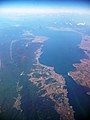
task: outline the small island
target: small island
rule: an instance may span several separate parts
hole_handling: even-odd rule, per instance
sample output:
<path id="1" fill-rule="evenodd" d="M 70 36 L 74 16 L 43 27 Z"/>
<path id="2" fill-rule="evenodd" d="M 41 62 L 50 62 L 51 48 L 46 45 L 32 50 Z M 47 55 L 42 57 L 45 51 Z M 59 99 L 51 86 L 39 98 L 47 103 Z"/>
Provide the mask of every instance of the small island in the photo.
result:
<path id="1" fill-rule="evenodd" d="M 22 90 L 23 86 L 20 86 L 19 80 L 16 85 L 17 97 L 13 99 L 15 99 L 15 101 L 13 107 L 22 112 L 21 105 L 21 97 L 22 99 L 20 92 Z"/>

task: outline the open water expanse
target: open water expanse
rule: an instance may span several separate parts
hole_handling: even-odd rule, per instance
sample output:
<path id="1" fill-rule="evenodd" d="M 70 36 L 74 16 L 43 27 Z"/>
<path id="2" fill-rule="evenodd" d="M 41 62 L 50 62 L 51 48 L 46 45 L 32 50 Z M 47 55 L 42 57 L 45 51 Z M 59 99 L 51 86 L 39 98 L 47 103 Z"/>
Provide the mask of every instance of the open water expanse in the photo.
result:
<path id="1" fill-rule="evenodd" d="M 63 76 L 66 80 L 66 83 L 68 92 L 68 96 L 70 105 L 72 105 L 75 112 L 75 119 L 78 120 L 89 120 L 90 118 L 90 96 L 87 95 L 86 92 L 88 89 L 77 84 L 72 78 L 68 76 L 68 72 L 74 70 L 73 63 L 78 63 L 81 61 L 79 60 L 86 57 L 86 56 L 83 51 L 84 50 L 79 49 L 78 45 L 79 45 L 81 40 L 81 36 L 79 34 L 72 32 L 63 32 L 53 31 L 49 34 L 50 38 L 50 39 L 45 42 L 43 49 L 43 54 L 41 55 L 40 62 L 48 66 L 54 66 L 56 72 L 63 75 Z"/>
<path id="2" fill-rule="evenodd" d="M 26 48 L 25 45 L 25 40 L 23 39 L 21 34 L 26 30 L 32 30 L 31 32 L 35 35 L 45 36 L 49 38 L 44 44 L 42 51 L 43 51 L 43 54 L 41 55 L 40 62 L 48 66 L 54 66 L 56 72 L 62 75 L 66 79 L 66 83 L 68 92 L 68 96 L 70 105 L 74 107 L 73 108 L 75 112 L 75 119 L 78 120 L 90 120 L 90 96 L 87 95 L 86 92 L 88 89 L 77 84 L 72 78 L 68 76 L 68 72 L 69 72 L 75 69 L 73 66 L 74 63 L 79 63 L 81 59 L 86 57 L 86 56 L 83 51 L 84 50 L 79 49 L 78 45 L 79 45 L 81 40 L 81 36 L 79 34 L 72 32 L 64 32 L 51 30 L 46 27 L 50 26 L 51 21 L 47 22 L 48 19 L 46 19 L 42 22 L 39 18 L 36 22 L 36 19 L 33 19 L 29 25 L 30 20 L 27 25 L 27 21 L 23 23 L 23 25 L 18 28 L 13 28 L 13 26 L 10 28 L 6 27 L 5 24 L 1 24 L 1 28 L 4 30 L 0 29 L 0 40 L 0 58 L 1 56 L 3 62 L 3 66 L 2 70 L 0 74 L 1 75 L 0 94 L 0 105 L 2 105 L 2 107 L 6 109 L 6 112 L 0 114 L 0 120 L 3 118 L 4 120 L 8 120 L 13 119 L 18 120 L 59 120 L 60 118 L 58 113 L 56 112 L 55 107 L 52 101 L 48 98 L 47 97 L 43 98 L 39 95 L 37 95 L 39 88 L 32 84 L 28 79 L 27 74 L 30 73 L 30 70 L 34 61 L 35 61 L 35 56 L 34 52 L 41 46 L 34 44 L 30 44 L 30 47 Z M 13 108 L 13 103 L 15 102 L 14 98 L 17 97 L 16 88 L 16 84 L 19 80 L 21 86 L 23 86 L 21 93 L 22 98 L 21 99 L 21 107 L 23 111 L 22 113 Z M 10 56 L 10 45 L 12 40 L 16 41 L 13 45 L 12 49 L 13 55 L 13 62 L 11 61 Z M 20 75 L 23 70 L 25 75 L 21 76 Z M 43 23 L 46 21 L 48 24 Z M 5 21 L 2 22 L 6 22 L 6 19 Z M 2 27 L 4 26 L 5 28 Z"/>

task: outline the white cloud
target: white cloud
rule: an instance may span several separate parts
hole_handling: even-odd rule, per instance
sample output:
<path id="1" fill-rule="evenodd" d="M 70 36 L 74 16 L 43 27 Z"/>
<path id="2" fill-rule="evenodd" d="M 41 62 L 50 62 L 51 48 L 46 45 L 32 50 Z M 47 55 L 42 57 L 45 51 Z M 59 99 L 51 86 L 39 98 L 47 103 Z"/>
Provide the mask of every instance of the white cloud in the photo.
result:
<path id="1" fill-rule="evenodd" d="M 18 14 L 22 15 L 27 14 L 51 14 L 64 13 L 72 13 L 85 14 L 90 14 L 90 10 L 89 9 L 85 10 L 87 9 L 75 9 L 71 8 L 73 9 L 65 8 L 56 8 L 58 9 L 54 8 L 0 8 L 0 14 Z"/>

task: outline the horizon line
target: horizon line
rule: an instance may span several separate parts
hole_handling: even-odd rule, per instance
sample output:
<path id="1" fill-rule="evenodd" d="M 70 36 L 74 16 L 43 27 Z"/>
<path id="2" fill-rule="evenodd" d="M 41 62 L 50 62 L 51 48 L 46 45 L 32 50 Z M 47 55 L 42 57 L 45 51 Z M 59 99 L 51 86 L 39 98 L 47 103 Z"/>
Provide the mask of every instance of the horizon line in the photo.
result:
<path id="1" fill-rule="evenodd" d="M 85 14 L 89 14 L 90 16 L 90 9 L 75 8 L 71 8 L 65 7 L 60 8 L 46 7 L 19 7 L 21 8 L 17 7 L 13 7 L 7 8 L 8 7 L 3 7 L 1 8 L 0 9 L 0 14 L 52 14 L 67 13 L 72 13 Z"/>

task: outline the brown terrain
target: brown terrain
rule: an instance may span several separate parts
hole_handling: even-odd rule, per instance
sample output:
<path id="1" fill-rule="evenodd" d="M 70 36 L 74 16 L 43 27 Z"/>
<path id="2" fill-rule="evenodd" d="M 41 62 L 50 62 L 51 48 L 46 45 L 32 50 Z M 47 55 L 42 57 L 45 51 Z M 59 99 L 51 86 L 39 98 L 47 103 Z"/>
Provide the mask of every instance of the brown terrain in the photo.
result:
<path id="1" fill-rule="evenodd" d="M 32 68 L 31 69 L 29 75 L 28 73 L 29 79 L 34 85 L 39 86 L 37 87 L 41 89 L 35 94 L 40 94 L 42 98 L 43 97 L 47 97 L 46 96 L 53 101 L 54 105 L 55 108 L 58 113 L 59 115 L 60 113 L 60 120 L 74 120 L 74 112 L 72 106 L 70 106 L 68 97 L 67 96 L 68 92 L 67 91 L 65 80 L 62 75 L 58 74 L 54 71 L 54 67 L 49 67 L 40 63 L 39 60 L 40 57 L 43 52 L 42 53 L 43 42 L 47 40 L 48 38 L 44 36 L 35 36 L 29 31 L 25 31 L 27 32 L 23 34 L 23 36 L 26 41 L 26 47 L 28 47 L 30 43 L 31 42 L 29 41 L 36 43 L 36 44 L 40 44 L 41 45 L 40 48 L 37 49 L 34 54 L 35 54 L 35 63 L 34 63 Z M 21 101 L 22 97 L 21 95 L 21 91 L 23 87 L 24 86 L 20 86 L 19 80 L 16 85 L 17 97 L 14 98 L 15 100 L 13 107 L 22 112 L 21 105 Z M 23 71 L 20 75 L 20 76 L 24 74 Z M 30 41 L 29 40 L 30 38 Z"/>
<path id="2" fill-rule="evenodd" d="M 83 86 L 85 86 L 89 88 L 90 88 L 90 36 L 87 36 L 83 37 L 81 42 L 79 46 L 80 48 L 84 50 L 84 51 L 87 56 L 87 58 L 85 59 L 80 60 L 80 63 L 72 65 L 77 69 L 75 71 L 71 72 L 69 72 L 69 76 L 70 76 L 78 83 Z M 89 96 L 90 92 L 87 93 Z"/>
<path id="3" fill-rule="evenodd" d="M 50 98 L 54 103 L 56 111 L 60 114 L 60 119 L 63 120 L 74 120 L 74 112 L 72 108 L 72 106 L 70 106 L 68 101 L 69 101 L 67 97 L 67 92 L 68 94 L 65 84 L 65 80 L 62 75 L 57 74 L 54 70 L 54 67 L 49 67 L 39 63 L 39 59 L 41 54 L 42 54 L 42 50 L 41 52 L 42 45 L 41 47 L 41 48 L 38 49 L 37 49 L 35 53 L 36 57 L 36 64 L 33 65 L 33 67 L 28 75 L 30 79 L 29 80 L 34 84 L 40 88 L 41 89 L 37 92 L 39 93 L 37 94 L 42 93 L 41 96 L 41 97 L 45 97 L 46 96 Z"/>
<path id="4" fill-rule="evenodd" d="M 70 106 L 68 101 L 67 94 L 68 93 L 66 88 L 65 87 L 65 79 L 61 76 L 63 75 L 60 75 L 55 72 L 53 67 L 48 67 L 41 64 L 36 64 L 28 76 L 30 77 L 30 81 L 41 89 L 38 93 L 38 95 L 41 91 L 42 93 L 41 97 L 42 96 L 43 97 L 47 96 L 48 97 L 54 102 L 56 111 L 60 114 L 60 119 L 62 120 L 66 119 L 67 120 L 74 120 L 74 113 L 72 107 L 73 106 Z"/>
<path id="5" fill-rule="evenodd" d="M 23 86 L 21 86 L 20 87 L 19 82 L 17 82 L 16 89 L 17 93 L 17 97 L 15 98 L 13 99 L 15 99 L 15 103 L 14 103 L 13 107 L 22 112 L 21 105 L 21 98 L 20 91 L 22 90 Z"/>

